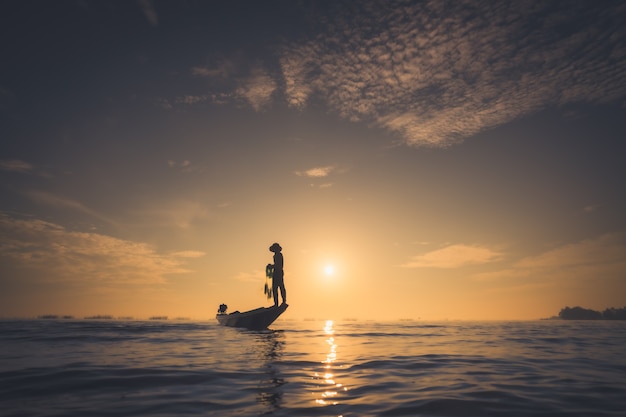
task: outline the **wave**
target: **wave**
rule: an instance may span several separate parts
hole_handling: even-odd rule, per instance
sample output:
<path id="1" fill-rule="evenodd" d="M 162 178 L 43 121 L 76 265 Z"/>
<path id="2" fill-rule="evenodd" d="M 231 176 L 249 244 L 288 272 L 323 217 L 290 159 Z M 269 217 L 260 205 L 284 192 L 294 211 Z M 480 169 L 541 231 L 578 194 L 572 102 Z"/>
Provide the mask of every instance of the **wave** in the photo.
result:
<path id="1" fill-rule="evenodd" d="M 220 327 L 207 322 L 131 321 L 0 321 L 0 400 L 3 416 L 203 415 L 208 416 L 264 415 L 283 416 L 403 416 L 426 415 L 465 416 L 619 416 L 626 407 L 626 360 L 622 352 L 626 341 L 626 327 L 618 323 L 499 323 L 456 323 L 432 326 L 414 323 L 337 323 L 330 333 L 323 322 L 281 322 L 279 330 L 256 332 Z"/>

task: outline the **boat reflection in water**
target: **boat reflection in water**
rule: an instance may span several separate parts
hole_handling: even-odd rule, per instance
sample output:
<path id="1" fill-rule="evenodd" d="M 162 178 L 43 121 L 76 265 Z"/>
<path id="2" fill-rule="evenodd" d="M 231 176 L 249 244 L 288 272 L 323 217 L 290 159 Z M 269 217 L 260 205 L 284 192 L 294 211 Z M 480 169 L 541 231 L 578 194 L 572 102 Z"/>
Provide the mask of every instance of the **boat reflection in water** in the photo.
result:
<path id="1" fill-rule="evenodd" d="M 338 405 L 337 397 L 340 391 L 348 391 L 341 383 L 337 383 L 335 379 L 335 371 L 337 356 L 337 346 L 334 335 L 335 335 L 335 331 L 333 327 L 334 322 L 328 319 L 325 323 L 324 331 L 327 337 L 326 342 L 329 347 L 329 351 L 326 356 L 326 360 L 322 362 L 324 365 L 324 369 L 322 374 L 316 372 L 314 375 L 316 379 L 324 382 L 323 391 L 321 394 L 321 398 L 317 398 L 315 402 L 320 405 Z"/>
<path id="2" fill-rule="evenodd" d="M 265 414 L 269 414 L 281 408 L 283 392 L 282 386 L 286 383 L 276 365 L 283 355 L 284 345 L 285 343 L 283 331 L 267 330 L 258 334 L 255 343 L 255 348 L 260 354 L 260 358 L 263 363 L 262 368 L 265 375 L 264 380 L 259 381 L 260 389 L 257 396 L 257 401 L 269 408 Z"/>

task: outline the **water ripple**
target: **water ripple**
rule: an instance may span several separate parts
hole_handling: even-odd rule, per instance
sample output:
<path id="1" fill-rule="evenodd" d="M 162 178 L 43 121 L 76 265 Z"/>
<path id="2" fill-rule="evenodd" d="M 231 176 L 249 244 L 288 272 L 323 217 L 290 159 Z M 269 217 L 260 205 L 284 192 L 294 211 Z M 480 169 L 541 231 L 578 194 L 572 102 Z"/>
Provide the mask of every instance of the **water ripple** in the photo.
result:
<path id="1" fill-rule="evenodd" d="M 280 331 L 252 332 L 220 327 L 212 323 L 195 322 L 0 321 L 0 414 L 4 416 L 82 416 L 140 415 L 173 416 L 187 415 L 210 416 L 263 415 L 288 416 L 622 416 L 626 406 L 626 360 L 622 352 L 626 342 L 626 327 L 623 323 L 555 322 L 388 323 L 332 322 L 277 322 Z"/>

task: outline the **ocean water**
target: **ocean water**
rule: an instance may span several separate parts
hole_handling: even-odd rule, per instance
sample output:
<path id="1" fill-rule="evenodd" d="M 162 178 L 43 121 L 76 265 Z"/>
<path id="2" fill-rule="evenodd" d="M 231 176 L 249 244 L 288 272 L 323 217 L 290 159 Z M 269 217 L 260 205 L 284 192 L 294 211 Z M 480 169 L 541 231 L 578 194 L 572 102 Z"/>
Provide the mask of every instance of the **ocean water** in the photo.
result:
<path id="1" fill-rule="evenodd" d="M 533 322 L 428 322 L 292 321 L 280 319 L 269 330 L 257 332 L 221 327 L 213 322 L 178 321 L 0 320 L 0 416 L 13 416 L 344 416 L 626 416 L 626 322 L 537 321 Z"/>

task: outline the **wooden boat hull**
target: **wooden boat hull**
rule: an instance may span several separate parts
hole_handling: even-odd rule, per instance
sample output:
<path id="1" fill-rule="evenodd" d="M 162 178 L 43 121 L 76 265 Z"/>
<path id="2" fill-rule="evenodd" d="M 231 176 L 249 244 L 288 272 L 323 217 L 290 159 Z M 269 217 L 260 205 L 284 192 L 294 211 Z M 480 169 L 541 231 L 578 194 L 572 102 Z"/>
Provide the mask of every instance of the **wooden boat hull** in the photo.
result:
<path id="1" fill-rule="evenodd" d="M 288 305 L 283 303 L 282 305 L 274 307 L 262 307 L 245 312 L 238 312 L 238 311 L 228 314 L 221 313 L 216 315 L 216 318 L 221 326 L 237 327 L 255 330 L 263 330 L 267 328 L 287 309 Z"/>

